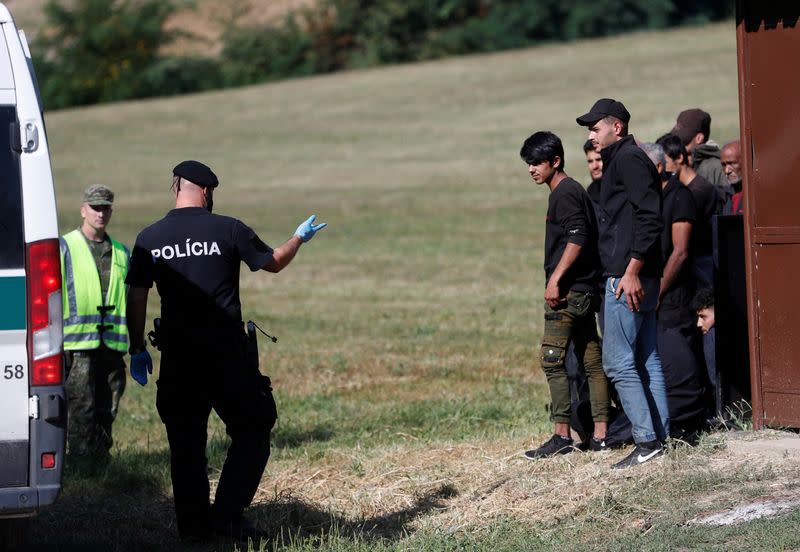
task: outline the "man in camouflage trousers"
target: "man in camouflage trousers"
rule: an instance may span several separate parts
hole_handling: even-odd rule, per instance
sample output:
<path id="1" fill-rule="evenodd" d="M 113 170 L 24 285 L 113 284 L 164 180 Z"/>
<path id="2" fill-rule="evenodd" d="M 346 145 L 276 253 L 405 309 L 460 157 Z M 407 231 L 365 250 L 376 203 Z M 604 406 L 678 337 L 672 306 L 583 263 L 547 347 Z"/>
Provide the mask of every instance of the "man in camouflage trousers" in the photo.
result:
<path id="1" fill-rule="evenodd" d="M 124 356 L 128 347 L 125 280 L 128 270 L 130 256 L 126 247 L 109 236 L 106 230 L 112 216 L 114 193 L 105 186 L 93 185 L 84 192 L 84 201 L 80 210 L 83 221 L 80 227 L 60 238 L 61 260 L 63 281 L 64 345 L 66 356 L 68 407 L 68 450 L 72 456 L 91 457 L 107 461 L 112 443 L 112 424 L 116 416 L 120 399 L 124 391 L 126 379 Z"/>
<path id="2" fill-rule="evenodd" d="M 565 359 L 567 348 L 572 343 L 578 360 L 583 364 L 587 375 L 593 422 L 592 436 L 584 445 L 592 451 L 607 450 L 605 439 L 608 425 L 609 404 L 608 383 L 603 368 L 595 316 L 600 302 L 599 287 L 600 260 L 598 255 L 596 221 L 589 196 L 582 186 L 564 172 L 565 161 L 562 141 L 552 132 L 542 131 L 535 133 L 524 142 L 520 154 L 534 183 L 538 185 L 546 184 L 550 191 L 546 221 L 544 265 L 546 277 L 544 327 L 540 357 L 540 364 L 546 376 L 551 396 L 551 418 L 554 424 L 554 435 L 540 447 L 523 453 L 526 458 L 535 459 L 572 452 L 576 448 L 570 435 L 571 397 Z"/>

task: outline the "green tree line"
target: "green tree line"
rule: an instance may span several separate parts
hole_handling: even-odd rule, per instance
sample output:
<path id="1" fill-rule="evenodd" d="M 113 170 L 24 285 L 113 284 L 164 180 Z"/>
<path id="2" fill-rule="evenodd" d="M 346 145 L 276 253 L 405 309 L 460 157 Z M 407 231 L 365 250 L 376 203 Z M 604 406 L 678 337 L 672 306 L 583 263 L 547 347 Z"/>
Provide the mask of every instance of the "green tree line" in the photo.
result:
<path id="1" fill-rule="evenodd" d="M 348 69 L 440 58 L 448 56 L 524 47 L 541 43 L 604 36 L 640 29 L 654 29 L 719 20 L 733 16 L 733 0 L 320 0 L 311 7 L 292 12 L 282 20 L 258 26 L 228 25 L 222 37 L 223 49 L 216 58 L 163 55 L 163 49 L 176 35 L 165 29 L 165 21 L 177 8 L 175 0 L 49 0 L 45 7 L 48 30 L 36 44 L 35 59 L 43 99 L 48 109 L 143 97 L 172 95 Z"/>

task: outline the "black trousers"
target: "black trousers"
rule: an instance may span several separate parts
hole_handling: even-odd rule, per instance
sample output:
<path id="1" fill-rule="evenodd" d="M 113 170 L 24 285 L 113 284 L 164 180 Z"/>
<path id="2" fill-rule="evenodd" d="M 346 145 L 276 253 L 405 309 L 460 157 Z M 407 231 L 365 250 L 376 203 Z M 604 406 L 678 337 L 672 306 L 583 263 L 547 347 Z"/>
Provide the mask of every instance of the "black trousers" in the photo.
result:
<path id="1" fill-rule="evenodd" d="M 253 499 L 270 454 L 270 432 L 278 416 L 269 381 L 246 361 L 243 347 L 237 343 L 226 349 L 186 351 L 171 347 L 163 351 L 157 393 L 157 409 L 166 428 L 171 457 L 171 471 L 175 508 L 179 533 L 182 537 L 208 535 L 212 517 L 225 521 L 238 519 Z M 231 442 L 217 488 L 213 508 L 209 503 L 209 486 L 206 451 L 208 418 L 212 407 L 224 423 Z"/>
<path id="2" fill-rule="evenodd" d="M 707 414 L 707 406 L 705 402 L 705 389 L 702 372 L 697 359 L 694 328 L 668 328 L 658 325 L 658 348 L 663 370 L 671 425 L 675 431 L 673 436 L 680 437 L 680 431 L 690 433 L 697 430 L 702 426 Z"/>

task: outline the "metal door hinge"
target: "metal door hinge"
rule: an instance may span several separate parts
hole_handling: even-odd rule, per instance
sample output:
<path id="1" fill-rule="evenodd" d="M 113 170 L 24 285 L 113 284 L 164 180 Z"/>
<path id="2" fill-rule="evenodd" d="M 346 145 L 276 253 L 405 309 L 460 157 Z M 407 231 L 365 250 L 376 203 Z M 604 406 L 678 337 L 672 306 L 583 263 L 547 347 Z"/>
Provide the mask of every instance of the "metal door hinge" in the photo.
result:
<path id="1" fill-rule="evenodd" d="M 39 145 L 38 126 L 34 120 L 28 120 L 23 123 L 21 132 L 22 144 L 22 148 L 25 153 L 31 153 L 37 150 Z"/>
<path id="2" fill-rule="evenodd" d="M 33 396 L 29 397 L 29 417 L 33 419 L 39 419 L 40 414 L 39 413 L 39 398 L 37 394 Z"/>

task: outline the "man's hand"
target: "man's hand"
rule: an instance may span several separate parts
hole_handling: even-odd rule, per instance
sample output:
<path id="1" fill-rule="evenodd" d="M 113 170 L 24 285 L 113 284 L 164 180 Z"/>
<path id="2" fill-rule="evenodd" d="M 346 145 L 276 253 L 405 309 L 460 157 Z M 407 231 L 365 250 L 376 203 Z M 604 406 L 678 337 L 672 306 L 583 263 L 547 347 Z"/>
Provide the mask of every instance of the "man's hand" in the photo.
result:
<path id="1" fill-rule="evenodd" d="M 153 369 L 151 356 L 147 350 L 143 350 L 130 356 L 131 360 L 130 371 L 132 378 L 142 386 L 146 385 L 148 379 L 147 375 L 152 373 Z"/>
<path id="2" fill-rule="evenodd" d="M 294 235 L 300 237 L 303 243 L 307 242 L 314 237 L 315 233 L 327 226 L 327 223 L 323 223 L 318 225 L 313 224 L 316 218 L 316 215 L 312 215 L 298 227 Z"/>
<path id="3" fill-rule="evenodd" d="M 561 297 L 558 281 L 551 276 L 551 277 L 547 284 L 544 296 L 544 298 L 548 306 L 552 309 L 555 309 L 566 299 Z"/>
<path id="4" fill-rule="evenodd" d="M 618 300 L 623 292 L 626 294 L 626 299 L 629 309 L 633 312 L 638 312 L 640 308 L 641 304 L 644 299 L 644 291 L 639 278 L 638 274 L 634 274 L 626 272 L 619 281 L 618 285 L 615 291 L 615 295 Z"/>

